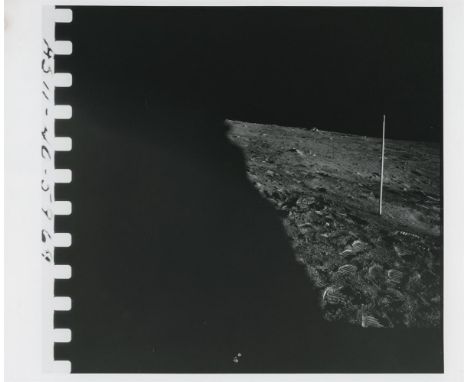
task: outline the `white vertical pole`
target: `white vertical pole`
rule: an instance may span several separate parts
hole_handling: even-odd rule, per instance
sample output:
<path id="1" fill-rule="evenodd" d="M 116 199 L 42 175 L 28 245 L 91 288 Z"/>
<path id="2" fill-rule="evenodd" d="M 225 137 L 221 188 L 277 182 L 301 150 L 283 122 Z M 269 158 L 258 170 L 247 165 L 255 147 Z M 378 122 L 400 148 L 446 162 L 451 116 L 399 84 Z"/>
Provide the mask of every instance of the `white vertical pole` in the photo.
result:
<path id="1" fill-rule="evenodd" d="M 380 183 L 380 198 L 379 211 L 379 215 L 382 215 L 382 210 L 383 188 L 384 172 L 385 144 L 385 113 L 383 116 L 383 125 L 382 146 L 381 162 Z"/>

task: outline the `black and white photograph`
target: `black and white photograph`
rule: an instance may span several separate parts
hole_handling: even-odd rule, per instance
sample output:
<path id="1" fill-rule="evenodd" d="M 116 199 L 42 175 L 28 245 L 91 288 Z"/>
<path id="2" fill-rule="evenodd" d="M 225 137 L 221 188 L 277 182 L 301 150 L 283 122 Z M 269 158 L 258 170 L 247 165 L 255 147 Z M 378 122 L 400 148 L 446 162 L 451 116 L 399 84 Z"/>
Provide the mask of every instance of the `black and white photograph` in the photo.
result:
<path id="1" fill-rule="evenodd" d="M 34 154 L 39 167 L 35 192 L 41 201 L 36 234 L 40 249 L 35 257 L 41 268 L 42 368 L 71 374 L 319 374 L 413 374 L 444 374 L 447 370 L 445 299 L 447 295 L 445 267 L 460 255 L 448 250 L 445 211 L 447 199 L 446 139 L 452 139 L 446 121 L 444 10 L 443 6 L 346 6 L 236 5 L 144 6 L 87 4 L 42 6 L 37 62 L 40 116 L 33 130 L 39 144 Z"/>

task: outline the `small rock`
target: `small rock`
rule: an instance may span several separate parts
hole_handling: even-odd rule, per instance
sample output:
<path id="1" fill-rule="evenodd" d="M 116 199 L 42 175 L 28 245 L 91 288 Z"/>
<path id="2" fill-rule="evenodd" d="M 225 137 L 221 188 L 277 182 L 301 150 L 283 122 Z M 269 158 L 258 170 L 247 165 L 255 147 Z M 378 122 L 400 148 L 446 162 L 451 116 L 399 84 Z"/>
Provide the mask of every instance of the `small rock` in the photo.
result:
<path id="1" fill-rule="evenodd" d="M 364 328 L 372 327 L 377 328 L 383 328 L 384 326 L 374 317 L 370 315 L 363 314 L 362 317 L 361 322 L 361 326 Z"/>
<path id="2" fill-rule="evenodd" d="M 242 353 L 236 353 L 238 354 L 233 357 L 233 362 L 237 364 L 238 362 L 239 364 L 239 358 L 242 357 Z"/>
<path id="3" fill-rule="evenodd" d="M 316 268 L 308 265 L 307 264 L 306 268 L 309 278 L 311 279 L 313 283 L 316 287 L 321 288 L 325 286 L 324 282 L 323 282 L 322 278 Z"/>
<path id="4" fill-rule="evenodd" d="M 358 251 L 362 250 L 365 246 L 365 243 L 358 239 L 358 240 L 353 241 L 353 244 L 352 242 L 351 246 L 354 251 Z"/>
<path id="5" fill-rule="evenodd" d="M 305 154 L 300 150 L 296 148 L 292 148 L 287 151 L 292 152 L 294 152 L 300 155 L 300 156 L 304 156 Z"/>
<path id="6" fill-rule="evenodd" d="M 369 268 L 368 273 L 371 278 L 375 280 L 376 279 L 382 278 L 383 274 L 383 270 L 384 271 L 382 266 L 378 264 L 374 264 L 370 267 Z"/>
<path id="7" fill-rule="evenodd" d="M 403 277 L 403 273 L 400 271 L 393 269 L 392 269 L 387 272 L 388 281 L 392 284 L 399 284 L 401 281 Z"/>
<path id="8" fill-rule="evenodd" d="M 401 248 L 395 245 L 393 247 L 395 251 L 395 252 L 400 258 L 404 260 L 409 261 L 413 260 L 415 257 L 415 255 L 409 251 Z"/>
<path id="9" fill-rule="evenodd" d="M 354 253 L 351 249 L 347 248 L 349 249 L 346 249 L 340 253 L 340 255 L 346 258 L 347 258 L 351 257 Z"/>
<path id="10" fill-rule="evenodd" d="M 329 287 L 327 287 L 324 292 L 322 296 L 322 299 L 324 303 L 328 303 L 333 305 L 345 303 L 345 297 L 340 291 L 341 288 Z"/>
<path id="11" fill-rule="evenodd" d="M 353 265 L 349 264 L 346 264 L 338 268 L 337 273 L 337 274 L 341 275 L 345 275 L 354 273 L 357 271 L 357 267 Z"/>
<path id="12" fill-rule="evenodd" d="M 309 232 L 307 228 L 299 228 L 299 232 L 304 235 L 308 233 Z"/>
<path id="13" fill-rule="evenodd" d="M 418 288 L 421 284 L 420 285 L 421 280 L 421 276 L 419 272 L 415 272 L 409 279 L 408 282 L 407 287 L 413 289 Z"/>

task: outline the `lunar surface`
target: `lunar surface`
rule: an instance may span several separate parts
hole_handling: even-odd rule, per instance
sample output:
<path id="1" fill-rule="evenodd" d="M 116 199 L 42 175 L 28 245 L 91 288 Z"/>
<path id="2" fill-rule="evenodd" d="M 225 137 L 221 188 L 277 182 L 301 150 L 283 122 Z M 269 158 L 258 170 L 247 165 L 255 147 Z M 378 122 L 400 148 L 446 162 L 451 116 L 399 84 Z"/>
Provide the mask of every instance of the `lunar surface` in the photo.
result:
<path id="1" fill-rule="evenodd" d="M 302 263 L 310 280 L 320 291 L 320 301 L 309 301 L 320 306 L 324 319 L 331 321 L 339 321 L 366 327 L 439 327 L 441 320 L 441 286 L 442 258 L 440 180 L 440 150 L 437 143 L 386 140 L 383 200 L 383 215 L 379 216 L 379 198 L 381 154 L 381 139 L 319 130 L 267 125 L 227 120 L 230 139 L 243 150 L 248 168 L 247 176 L 262 196 L 271 202 L 282 221 L 298 261 Z"/>

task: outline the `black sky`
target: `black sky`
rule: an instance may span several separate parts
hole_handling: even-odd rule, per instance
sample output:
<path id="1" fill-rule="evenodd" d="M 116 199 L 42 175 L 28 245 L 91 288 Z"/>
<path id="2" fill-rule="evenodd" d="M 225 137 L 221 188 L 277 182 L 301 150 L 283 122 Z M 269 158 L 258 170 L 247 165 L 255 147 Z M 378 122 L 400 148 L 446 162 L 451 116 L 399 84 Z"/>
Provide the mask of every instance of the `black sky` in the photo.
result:
<path id="1" fill-rule="evenodd" d="M 143 118 L 146 112 L 189 117 L 195 113 L 220 118 L 318 128 L 367 135 L 380 135 L 382 114 L 387 113 L 388 137 L 417 140 L 440 140 L 442 127 L 442 8 L 286 7 L 235 7 L 163 8 L 75 7 L 72 27 L 57 30 L 60 38 L 73 40 L 74 46 L 73 59 L 60 61 L 74 76 L 75 95 L 87 96 L 91 90 L 103 105 L 116 105 L 114 110 Z"/>

